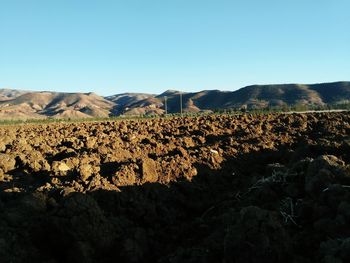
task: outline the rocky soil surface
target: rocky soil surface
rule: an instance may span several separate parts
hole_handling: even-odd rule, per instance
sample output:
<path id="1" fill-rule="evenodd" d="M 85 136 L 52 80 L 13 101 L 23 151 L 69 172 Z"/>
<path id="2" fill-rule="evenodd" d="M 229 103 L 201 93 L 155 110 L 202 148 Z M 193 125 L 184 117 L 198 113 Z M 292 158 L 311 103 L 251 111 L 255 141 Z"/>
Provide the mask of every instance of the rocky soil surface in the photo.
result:
<path id="1" fill-rule="evenodd" d="M 350 262 L 350 113 L 316 113 L 314 114 L 216 116 L 107 122 L 65 123 L 42 125 L 0 126 L 0 262 L 226 262 L 326 262 Z"/>

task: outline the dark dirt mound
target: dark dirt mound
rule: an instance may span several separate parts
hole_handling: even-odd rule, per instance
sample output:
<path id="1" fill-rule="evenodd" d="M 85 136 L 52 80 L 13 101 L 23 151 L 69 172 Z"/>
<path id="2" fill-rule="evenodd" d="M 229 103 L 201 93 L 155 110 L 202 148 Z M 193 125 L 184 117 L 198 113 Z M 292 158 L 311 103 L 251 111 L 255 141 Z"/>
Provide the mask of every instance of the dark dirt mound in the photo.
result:
<path id="1" fill-rule="evenodd" d="M 346 113 L 317 114 L 217 116 L 115 122 L 7 127 L 0 127 L 0 262 L 212 262 L 350 262 L 350 115 Z"/>

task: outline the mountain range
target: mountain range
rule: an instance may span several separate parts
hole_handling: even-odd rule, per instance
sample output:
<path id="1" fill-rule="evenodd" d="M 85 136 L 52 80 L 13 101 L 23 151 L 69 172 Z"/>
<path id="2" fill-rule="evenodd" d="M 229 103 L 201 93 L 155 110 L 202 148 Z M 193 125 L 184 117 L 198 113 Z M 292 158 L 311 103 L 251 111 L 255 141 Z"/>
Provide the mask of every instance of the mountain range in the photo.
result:
<path id="1" fill-rule="evenodd" d="M 82 93 L 42 92 L 8 89 L 0 89 L 0 119 L 17 119 L 40 118 L 76 118 L 105 117 L 123 115 L 165 114 L 165 99 L 168 113 L 175 113 L 180 111 L 180 96 L 182 101 L 183 112 L 198 112 L 219 109 L 238 109 L 242 108 L 253 109 L 302 105 L 311 106 L 321 106 L 338 104 L 350 102 L 350 82 L 338 82 L 306 85 L 301 84 L 252 85 L 233 91 L 207 90 L 196 92 L 180 92 L 172 89 L 160 94 L 126 93 L 103 97 L 93 93 Z"/>

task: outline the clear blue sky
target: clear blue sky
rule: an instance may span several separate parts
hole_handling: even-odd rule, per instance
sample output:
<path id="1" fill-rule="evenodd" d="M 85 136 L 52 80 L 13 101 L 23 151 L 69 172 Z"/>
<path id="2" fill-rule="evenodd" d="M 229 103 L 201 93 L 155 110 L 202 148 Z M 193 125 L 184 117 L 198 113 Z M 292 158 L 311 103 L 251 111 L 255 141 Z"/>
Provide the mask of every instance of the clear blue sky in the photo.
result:
<path id="1" fill-rule="evenodd" d="M 19 89 L 94 92 L 103 95 L 109 95 L 125 92 L 137 92 L 160 93 L 168 89 L 176 89 L 186 91 L 196 91 L 208 89 L 234 90 L 250 84 L 285 83 L 311 83 L 350 80 L 350 0 L 344 0 L 0 0 L 0 88 L 6 87 Z"/>

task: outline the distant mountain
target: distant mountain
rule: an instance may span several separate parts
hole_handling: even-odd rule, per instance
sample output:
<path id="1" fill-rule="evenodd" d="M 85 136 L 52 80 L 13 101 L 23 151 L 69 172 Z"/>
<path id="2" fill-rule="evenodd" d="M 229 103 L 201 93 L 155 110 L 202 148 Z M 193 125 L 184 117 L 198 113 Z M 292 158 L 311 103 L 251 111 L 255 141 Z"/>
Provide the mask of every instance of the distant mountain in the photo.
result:
<path id="1" fill-rule="evenodd" d="M 0 101 L 9 100 L 17 97 L 25 93 L 28 93 L 29 91 L 18 90 L 12 89 L 0 89 Z"/>
<path id="2" fill-rule="evenodd" d="M 93 93 L 69 93 L 47 92 L 28 92 L 12 98 L 0 101 L 0 118 L 41 118 L 45 117 L 64 118 L 77 118 L 100 117 L 108 117 L 114 105 L 114 103 L 105 99 L 104 98 Z"/>
<path id="3" fill-rule="evenodd" d="M 296 84 L 258 85 L 248 86 L 235 91 L 208 90 L 194 93 L 182 93 L 183 109 L 184 112 L 198 112 L 203 110 L 226 109 L 237 109 L 241 108 L 256 109 L 270 107 L 278 107 L 298 105 L 306 105 L 323 106 L 327 104 L 334 104 L 346 102 L 350 102 L 350 82 L 337 82 L 333 83 L 327 83 L 307 85 Z M 169 90 L 157 96 L 139 99 L 133 96 L 133 102 L 125 107 L 120 103 L 120 113 L 125 114 L 134 113 L 133 110 L 138 108 L 138 110 L 152 107 L 154 111 L 160 111 L 164 110 L 164 100 L 167 99 L 167 108 L 170 113 L 180 111 L 180 91 Z"/>
<path id="4" fill-rule="evenodd" d="M 138 93 L 122 93 L 124 94 L 119 94 L 111 96 L 106 97 L 104 98 L 114 103 L 114 106 L 111 113 L 113 115 L 118 115 L 122 114 L 126 112 L 129 112 L 129 114 L 137 115 L 142 114 L 146 114 L 148 113 L 145 107 L 145 103 L 141 103 L 140 106 L 140 110 L 133 106 L 138 103 L 143 101 L 146 102 L 148 99 L 153 100 L 153 98 L 157 95 Z M 152 102 L 148 103 L 152 105 Z M 162 105 L 157 105 L 160 106 Z"/>
<path id="5" fill-rule="evenodd" d="M 279 107 L 297 105 L 306 105 L 323 106 L 329 104 L 350 103 L 350 82 L 334 82 L 308 85 L 296 84 L 256 85 L 248 86 L 235 91 L 205 90 L 200 92 L 184 93 L 174 90 L 168 90 L 159 95 L 139 93 L 126 93 L 103 97 L 93 93 L 70 93 L 48 92 L 34 92 L 5 89 L 0 89 L 0 118 L 43 118 L 47 117 L 60 118 L 76 118 L 103 117 L 123 115 L 163 114 L 165 110 L 165 101 L 166 99 L 168 113 L 180 112 L 180 96 L 182 100 L 183 112 L 199 112 L 205 110 L 225 109 L 254 108 Z"/>
<path id="6" fill-rule="evenodd" d="M 310 89 L 316 91 L 319 95 L 323 102 L 323 103 L 330 104 L 334 104 L 344 102 L 349 102 L 350 100 L 350 82 L 335 82 L 333 83 L 326 83 L 310 85 L 309 86 Z"/>

